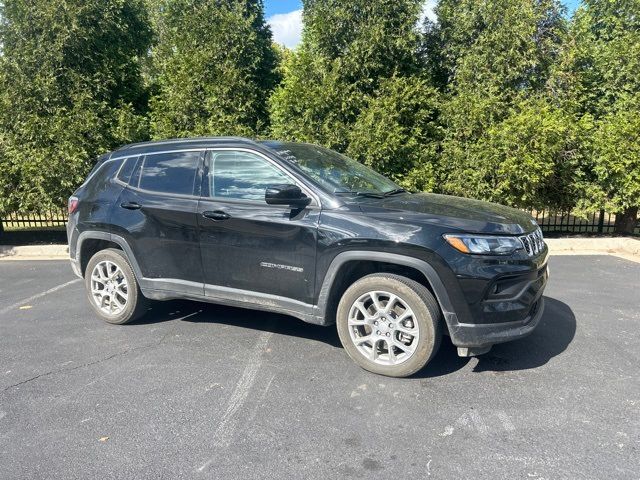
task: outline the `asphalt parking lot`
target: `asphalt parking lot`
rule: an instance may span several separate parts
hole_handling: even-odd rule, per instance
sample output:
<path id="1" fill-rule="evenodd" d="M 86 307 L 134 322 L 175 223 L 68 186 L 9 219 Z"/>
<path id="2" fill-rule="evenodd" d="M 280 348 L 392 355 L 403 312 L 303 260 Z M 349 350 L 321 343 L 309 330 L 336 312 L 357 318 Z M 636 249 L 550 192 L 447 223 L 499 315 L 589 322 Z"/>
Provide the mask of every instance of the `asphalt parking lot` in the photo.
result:
<path id="1" fill-rule="evenodd" d="M 85 301 L 82 283 L 74 279 L 67 261 L 0 262 L 0 478 L 428 478 L 640 478 L 640 264 L 608 256 L 569 256 L 550 258 L 551 278 L 546 294 L 546 310 L 540 326 L 529 338 L 498 346 L 481 358 L 461 359 L 447 340 L 434 360 L 413 379 L 392 379 L 370 374 L 353 364 L 340 346 L 334 329 L 305 324 L 291 317 L 189 302 L 158 303 L 140 323 L 118 327 L 96 320 Z"/>

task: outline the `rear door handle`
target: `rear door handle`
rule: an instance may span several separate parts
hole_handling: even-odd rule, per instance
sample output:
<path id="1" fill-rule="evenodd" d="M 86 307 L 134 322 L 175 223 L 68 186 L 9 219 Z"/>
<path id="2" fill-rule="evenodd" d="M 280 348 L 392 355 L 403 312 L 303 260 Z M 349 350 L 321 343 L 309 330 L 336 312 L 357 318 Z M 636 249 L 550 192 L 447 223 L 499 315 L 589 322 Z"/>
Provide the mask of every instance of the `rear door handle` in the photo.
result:
<path id="1" fill-rule="evenodd" d="M 216 211 L 206 211 L 202 213 L 203 216 L 212 220 L 217 221 L 227 220 L 228 219 L 232 217 L 227 213 L 223 211 L 219 210 Z"/>
<path id="2" fill-rule="evenodd" d="M 135 202 L 123 202 L 122 204 L 121 202 L 121 207 L 130 210 L 136 210 L 141 208 L 141 205 Z"/>

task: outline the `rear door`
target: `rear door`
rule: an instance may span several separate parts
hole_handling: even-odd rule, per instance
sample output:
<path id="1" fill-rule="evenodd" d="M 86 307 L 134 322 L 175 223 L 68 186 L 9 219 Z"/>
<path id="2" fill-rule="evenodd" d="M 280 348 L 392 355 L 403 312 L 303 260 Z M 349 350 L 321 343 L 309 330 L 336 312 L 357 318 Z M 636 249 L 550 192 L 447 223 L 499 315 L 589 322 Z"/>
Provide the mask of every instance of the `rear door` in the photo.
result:
<path id="1" fill-rule="evenodd" d="M 307 208 L 295 210 L 288 206 L 268 205 L 265 201 L 265 188 L 270 185 L 298 183 L 291 175 L 265 156 L 254 151 L 239 149 L 218 149 L 207 152 L 202 184 L 202 195 L 198 209 L 198 217 L 206 294 L 214 297 L 221 287 L 237 289 L 284 297 L 309 304 L 313 301 L 317 231 L 320 209 L 316 200 Z"/>
<path id="2" fill-rule="evenodd" d="M 201 166 L 204 151 L 196 150 L 151 154 L 140 157 L 126 187 L 121 194 L 113 213 L 114 233 L 123 236 L 131 247 L 144 277 L 153 281 L 147 284 L 149 288 L 180 291 L 203 295 L 203 275 L 201 263 L 197 216 Z"/>

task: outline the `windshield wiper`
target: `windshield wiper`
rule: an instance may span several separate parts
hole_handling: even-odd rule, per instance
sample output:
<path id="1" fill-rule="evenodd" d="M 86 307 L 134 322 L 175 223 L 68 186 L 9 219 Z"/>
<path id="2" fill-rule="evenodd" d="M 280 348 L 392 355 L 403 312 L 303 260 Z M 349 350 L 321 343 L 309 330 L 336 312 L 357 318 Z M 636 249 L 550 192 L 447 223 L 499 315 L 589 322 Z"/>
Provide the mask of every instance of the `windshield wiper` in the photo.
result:
<path id="1" fill-rule="evenodd" d="M 383 193 L 382 195 L 383 197 L 387 197 L 393 195 L 403 193 L 408 193 L 408 191 L 406 189 L 402 188 L 398 188 Z"/>
<path id="2" fill-rule="evenodd" d="M 372 198 L 384 198 L 384 195 L 379 193 L 362 191 L 335 190 L 333 194 L 342 195 L 351 195 Z"/>

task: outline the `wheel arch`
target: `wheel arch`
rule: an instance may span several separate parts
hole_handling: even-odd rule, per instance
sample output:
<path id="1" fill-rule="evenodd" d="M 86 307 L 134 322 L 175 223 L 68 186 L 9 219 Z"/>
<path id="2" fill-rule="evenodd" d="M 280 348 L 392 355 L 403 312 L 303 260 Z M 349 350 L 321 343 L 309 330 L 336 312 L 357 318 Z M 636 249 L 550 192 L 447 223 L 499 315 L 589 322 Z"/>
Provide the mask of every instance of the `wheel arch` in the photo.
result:
<path id="1" fill-rule="evenodd" d="M 409 256 L 384 252 L 360 251 L 349 251 L 338 254 L 332 261 L 326 273 L 319 293 L 316 307 L 317 311 L 316 315 L 323 319 L 323 324 L 330 324 L 335 323 L 335 312 L 342 293 L 356 280 L 370 273 L 384 272 L 400 274 L 417 281 L 427 287 L 434 295 L 442 311 L 445 322 L 448 324 L 457 322 L 453 307 L 445 286 L 435 268 L 426 261 Z"/>
<path id="2" fill-rule="evenodd" d="M 81 275 L 84 276 L 86 267 L 91 257 L 97 252 L 106 248 L 116 248 L 122 250 L 126 256 L 138 281 L 142 278 L 141 271 L 133 253 L 127 241 L 122 237 L 108 232 L 98 231 L 85 231 L 79 235 L 76 251 L 76 262 L 79 267 Z"/>

